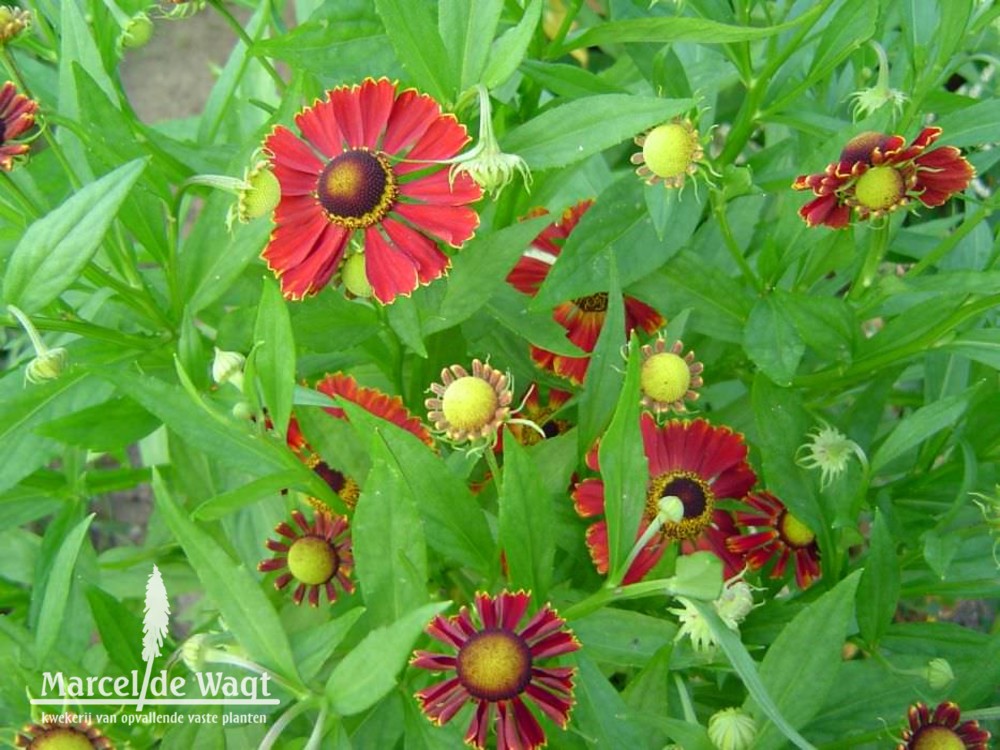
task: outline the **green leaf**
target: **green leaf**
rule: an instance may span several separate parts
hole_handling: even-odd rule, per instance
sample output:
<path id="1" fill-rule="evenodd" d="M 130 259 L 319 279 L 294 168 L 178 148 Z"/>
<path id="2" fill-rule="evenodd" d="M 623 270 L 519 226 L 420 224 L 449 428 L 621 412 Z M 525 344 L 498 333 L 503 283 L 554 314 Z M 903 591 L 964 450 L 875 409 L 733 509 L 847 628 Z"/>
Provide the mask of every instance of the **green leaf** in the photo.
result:
<path id="1" fill-rule="evenodd" d="M 978 329 L 962 334 L 944 346 L 947 351 L 953 352 L 1000 370 L 1000 329 L 995 328 Z"/>
<path id="2" fill-rule="evenodd" d="M 495 292 L 507 286 L 506 277 L 530 243 L 551 221 L 551 216 L 546 215 L 517 223 L 483 236 L 478 236 L 469 241 L 455 257 L 448 277 L 444 298 L 435 311 L 429 313 L 423 324 L 424 333 L 428 334 L 451 327 L 465 320 L 488 303 Z"/>
<path id="3" fill-rule="evenodd" d="M 628 711 L 620 695 L 598 668 L 581 650 L 573 657 L 578 666 L 575 690 L 576 704 L 573 711 L 573 723 L 577 731 L 589 740 L 591 747 L 608 748 L 635 748 L 644 747 L 637 728 L 630 723 L 622 720 Z"/>
<path id="4" fill-rule="evenodd" d="M 851 306 L 842 298 L 800 294 L 794 294 L 777 288 L 773 294 L 779 310 L 785 313 L 803 342 L 825 358 L 845 360 L 849 359 L 858 337 L 859 326 Z"/>
<path id="5" fill-rule="evenodd" d="M 542 169 L 569 165 L 631 138 L 646 130 L 694 107 L 696 103 L 691 99 L 663 99 L 625 94 L 606 94 L 586 97 L 553 107 L 512 131 L 502 140 L 503 151 L 520 155 L 532 169 Z"/>
<path id="6" fill-rule="evenodd" d="M 506 32 L 493 43 L 481 83 L 491 90 L 503 84 L 513 75 L 524 58 L 540 18 L 543 4 L 542 0 L 531 0 L 522 17 L 516 26 Z"/>
<path id="7" fill-rule="evenodd" d="M 298 676 L 290 644 L 281 622 L 271 603 L 261 590 L 260 584 L 245 568 L 234 563 L 217 541 L 192 522 L 171 496 L 159 473 L 154 470 L 152 482 L 157 509 L 173 535 L 183 548 L 191 567 L 198 576 L 210 601 L 216 605 L 228 628 L 253 659 L 274 670 L 288 680 L 298 682 Z"/>
<path id="8" fill-rule="evenodd" d="M 758 300 L 752 309 L 744 331 L 743 346 L 748 355 L 761 370 L 779 385 L 790 386 L 805 350 L 805 345 L 777 299 L 771 295 Z"/>
<path id="9" fill-rule="evenodd" d="M 303 632 L 295 633 L 292 639 L 292 646 L 298 668 L 305 682 L 312 681 L 361 617 L 366 611 L 364 607 L 356 606 L 351 609 L 322 624 Z"/>
<path id="10" fill-rule="evenodd" d="M 432 5 L 424 0 L 375 0 L 375 7 L 383 22 L 390 41 L 398 57 L 415 81 L 418 87 L 440 102 L 454 102 L 456 95 L 456 83 L 453 76 L 454 67 L 450 63 L 448 55 L 434 22 Z"/>
<path id="11" fill-rule="evenodd" d="M 605 287 L 611 266 L 616 266 L 620 283 L 624 287 L 642 278 L 665 263 L 672 252 L 680 247 L 659 239 L 644 199 L 644 185 L 629 172 L 606 189 L 595 203 L 583 216 L 579 224 L 570 235 L 557 261 L 552 267 L 531 306 L 535 309 L 554 306 L 562 302 Z M 635 248 L 642 248 L 642 252 L 635 252 Z"/>
<path id="12" fill-rule="evenodd" d="M 848 0 L 839 9 L 826 27 L 822 34 L 814 55 L 811 68 L 804 83 L 815 81 L 823 78 L 874 34 L 878 13 L 873 13 L 870 0 Z"/>
<path id="13" fill-rule="evenodd" d="M 77 279 L 96 252 L 123 202 L 145 168 L 147 160 L 139 159 L 128 163 L 79 190 L 60 206 L 31 224 L 12 253 L 4 278 L 3 290 L 6 303 L 16 305 L 31 314 L 55 299 Z"/>
<path id="14" fill-rule="evenodd" d="M 916 410 L 899 421 L 873 455 L 871 468 L 873 474 L 877 474 L 891 462 L 939 431 L 949 428 L 953 428 L 968 406 L 972 393 L 967 391 L 940 400 Z"/>
<path id="15" fill-rule="evenodd" d="M 610 607 L 606 607 L 573 622 L 574 633 L 583 645 L 586 653 L 596 662 L 620 668 L 643 667 L 661 650 L 669 647 L 677 633 L 677 626 L 670 621 L 637 612 Z M 665 596 L 661 601 L 665 609 L 667 601 Z"/>
<path id="16" fill-rule="evenodd" d="M 534 60 L 526 60 L 519 66 L 522 73 L 557 96 L 573 98 L 578 98 L 596 94 L 623 93 L 623 88 L 577 65 L 561 63 L 547 63 Z"/>
<path id="17" fill-rule="evenodd" d="M 578 403 L 579 410 L 580 450 L 587 451 L 609 424 L 619 398 L 623 381 L 621 349 L 626 344 L 624 304 L 616 274 L 612 272 L 609 282 L 606 317 L 590 359 L 584 384 Z"/>
<path id="18" fill-rule="evenodd" d="M 352 524 L 352 536 L 357 575 L 373 626 L 391 623 L 415 608 L 426 603 L 428 598 L 426 584 L 428 578 L 427 555 L 423 526 L 410 491 L 399 471 L 394 467 L 392 458 L 384 441 L 376 437 L 372 442 L 373 466 L 366 479 L 364 489 L 359 499 Z"/>
<path id="19" fill-rule="evenodd" d="M 802 750 L 816 750 L 813 745 L 803 738 L 782 714 L 761 678 L 756 664 L 746 649 L 737 633 L 732 630 L 721 620 L 712 603 L 695 600 L 690 600 L 690 604 L 695 608 L 705 621 L 726 657 L 749 693 L 747 703 L 753 702 L 772 723 L 789 739 Z M 755 749 L 761 746 L 754 743 Z"/>
<path id="20" fill-rule="evenodd" d="M 516 335 L 545 350 L 561 356 L 577 357 L 586 356 L 584 352 L 567 338 L 567 330 L 555 321 L 550 310 L 533 311 L 527 308 L 529 304 L 523 295 L 512 288 L 500 290 L 487 305 L 486 310 L 492 318 Z"/>
<path id="21" fill-rule="evenodd" d="M 334 712 L 342 716 L 349 716 L 362 712 L 380 700 L 396 685 L 398 672 L 407 664 L 414 643 L 431 619 L 451 605 L 450 601 L 426 604 L 408 613 L 392 624 L 374 629 L 335 667 L 326 684 L 326 694 Z"/>
<path id="22" fill-rule="evenodd" d="M 900 589 L 900 566 L 893 539 L 884 515 L 880 510 L 876 510 L 870 533 L 869 550 L 858 588 L 857 607 L 857 620 L 861 634 L 870 646 L 875 647 L 890 624 L 895 613 Z"/>
<path id="23" fill-rule="evenodd" d="M 387 316 L 389 325 L 402 342 L 414 352 L 423 358 L 427 358 L 427 351 L 423 341 L 422 321 L 420 315 L 420 311 L 412 297 L 400 296 L 387 309 Z"/>
<path id="24" fill-rule="evenodd" d="M 451 63 L 451 69 L 458 73 L 458 93 L 464 92 L 479 81 L 485 66 L 504 4 L 502 0 L 479 0 L 473 3 L 466 0 L 441 0 L 438 4 L 438 24 L 440 35 Z"/>
<path id="25" fill-rule="evenodd" d="M 292 398 L 295 382 L 296 351 L 293 331 L 288 310 L 277 284 L 271 279 L 265 279 L 261 296 L 254 332 L 254 341 L 256 348 L 256 365 L 264 402 L 277 434 L 282 435 L 286 433 L 292 407 Z"/>
<path id="26" fill-rule="evenodd" d="M 796 615 L 770 646 L 760 668 L 760 679 L 781 714 L 791 727 L 798 729 L 806 725 L 817 713 L 837 683 L 843 644 L 850 625 L 854 608 L 855 594 L 860 578 L 860 571 L 856 571 Z M 769 750 L 784 747 L 784 741 L 779 732 L 789 735 L 771 722 L 762 727 L 755 746 L 759 750 Z M 754 711 L 760 721 L 763 717 L 759 711 Z M 752 706 L 752 699 L 748 699 L 748 707 Z"/>
<path id="27" fill-rule="evenodd" d="M 72 582 L 77 560 L 95 514 L 90 514 L 81 521 L 67 533 L 54 558 L 47 579 L 42 583 L 44 590 L 39 611 L 35 641 L 35 652 L 38 665 L 44 664 L 50 652 L 56 645 L 66 612 Z"/>
<path id="28" fill-rule="evenodd" d="M 85 593 L 104 648 L 110 660 L 126 675 L 133 670 L 142 670 L 144 665 L 135 646 L 142 641 L 143 626 L 140 618 L 113 596 L 95 586 L 90 586 Z"/>
<path id="29" fill-rule="evenodd" d="M 485 517 L 476 500 L 462 480 L 450 471 L 444 462 L 411 433 L 373 415 L 365 409 L 345 399 L 338 399 L 359 439 L 366 446 L 381 435 L 388 447 L 386 461 L 400 473 L 408 487 L 423 521 L 428 543 L 446 558 L 467 566 L 487 579 L 497 567 L 499 557 Z"/>
<path id="30" fill-rule="evenodd" d="M 499 543 L 505 552 L 509 573 L 508 578 L 511 586 L 530 590 L 535 604 L 545 604 L 552 578 L 555 549 L 555 539 L 552 530 L 556 521 L 552 496 L 545 488 L 540 467 L 510 433 L 506 433 L 503 452 L 502 492 L 499 508 Z"/>
<path id="31" fill-rule="evenodd" d="M 299 471 L 287 471 L 268 475 L 241 485 L 227 492 L 215 496 L 205 501 L 195 508 L 191 515 L 194 520 L 207 521 L 219 519 L 269 496 L 274 496 L 285 490 L 301 478 Z"/>
<path id="32" fill-rule="evenodd" d="M 640 425 L 640 378 L 641 356 L 637 341 L 632 337 L 627 369 L 612 421 L 599 445 L 599 463 L 604 484 L 605 512 L 609 549 L 608 584 L 617 585 L 628 572 L 627 559 L 636 542 L 640 523 L 643 517 L 649 472 Z"/>
<path id="33" fill-rule="evenodd" d="M 804 22 L 808 23 L 818 14 L 813 10 L 802 15 L 790 22 L 770 27 L 756 27 L 729 25 L 706 19 L 688 17 L 648 18 L 625 19 L 601 24 L 568 39 L 559 51 L 559 55 L 565 54 L 568 50 L 586 47 L 633 42 L 662 44 L 680 42 L 727 43 L 767 38 Z"/>
<path id="34" fill-rule="evenodd" d="M 68 415 L 39 425 L 34 431 L 38 434 L 95 451 L 112 451 L 131 445 L 148 435 L 159 426 L 160 421 L 129 398 L 118 397 L 80 410 Z"/>
<path id="35" fill-rule="evenodd" d="M 1000 141 L 1000 99 L 989 98 L 943 116 L 934 124 L 942 129 L 945 143 L 958 147 L 977 146 L 984 143 Z"/>
<path id="36" fill-rule="evenodd" d="M 332 290 L 297 302 L 289 311 L 298 346 L 317 352 L 345 351 L 375 335 L 382 329 L 376 312 L 370 305 L 348 300 L 340 293 Z"/>

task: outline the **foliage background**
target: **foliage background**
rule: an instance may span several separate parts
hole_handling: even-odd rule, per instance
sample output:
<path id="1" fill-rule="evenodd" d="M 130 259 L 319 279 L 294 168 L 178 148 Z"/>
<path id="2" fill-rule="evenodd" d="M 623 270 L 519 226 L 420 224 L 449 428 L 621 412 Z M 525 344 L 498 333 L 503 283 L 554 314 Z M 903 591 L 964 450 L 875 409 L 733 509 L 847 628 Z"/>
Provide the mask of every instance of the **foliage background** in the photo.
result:
<path id="1" fill-rule="evenodd" d="M 12 326 L 0 401 L 0 606 L 0 716 L 13 730 L 27 719 L 44 670 L 110 675 L 140 668 L 141 592 L 154 562 L 180 606 L 174 634 L 225 631 L 250 655 L 311 697 L 280 741 L 298 747 L 315 731 L 320 703 L 330 708 L 316 735 L 329 747 L 454 747 L 465 722 L 432 728 L 409 695 L 428 679 L 402 667 L 437 603 L 501 587 L 497 538 L 515 559 L 509 581 L 564 609 L 599 589 L 565 490 L 591 440 L 631 410 L 618 326 L 608 325 L 576 404 L 575 431 L 504 459 L 509 497 L 472 496 L 465 481 L 482 473 L 458 452 L 437 458 L 400 433 L 353 410 L 351 427 L 320 417 L 300 383 L 341 368 L 403 399 L 416 414 L 442 366 L 489 355 L 520 385 L 545 378 L 528 359 L 526 341 L 571 354 L 548 312 L 555 302 L 612 287 L 652 303 L 708 367 L 700 408 L 709 419 L 745 432 L 761 482 L 820 533 L 824 579 L 803 595 L 781 596 L 770 582 L 740 635 L 755 664 L 723 653 L 707 663 L 679 641 L 664 597 L 605 607 L 570 623 L 579 638 L 577 701 L 569 731 L 548 730 L 553 747 L 710 746 L 702 729 L 681 726 L 683 683 L 702 725 L 714 710 L 747 701 L 747 677 L 756 671 L 783 717 L 818 747 L 889 746 L 909 702 L 953 699 L 969 710 L 998 704 L 1000 666 L 993 541 L 969 493 L 992 493 L 997 477 L 1000 345 L 994 179 L 1000 118 L 994 77 L 999 9 L 973 0 L 772 2 L 571 3 L 581 27 L 559 42 L 559 20 L 544 33 L 541 2 L 299 2 L 282 15 L 267 3 L 245 3 L 252 46 L 236 45 L 198 116 L 151 124 L 137 119 L 119 81 L 118 23 L 100 0 L 38 1 L 49 27 L 10 49 L 68 160 L 71 177 L 49 147 L 11 174 L 0 199 L 4 301 L 25 308 L 51 343 L 68 347 L 71 365 L 58 381 L 22 387 L 29 350 Z M 447 277 L 384 310 L 346 301 L 335 289 L 299 304 L 284 304 L 257 257 L 269 234 L 268 219 L 225 230 L 230 195 L 177 187 L 197 173 L 240 175 L 265 132 L 332 86 L 382 74 L 412 84 L 450 106 L 477 80 L 490 86 L 502 146 L 525 157 L 535 176 L 530 194 L 518 184 L 481 206 L 482 225 Z M 295 607 L 254 572 L 273 525 L 300 501 L 283 487 L 333 500 L 328 489 L 275 438 L 230 417 L 234 394 L 210 386 L 211 347 L 248 352 L 255 343 L 259 398 L 275 411 L 295 408 L 322 454 L 364 480 L 367 519 L 356 519 L 360 593 L 321 610 Z M 943 142 L 967 149 L 981 185 L 941 210 L 893 215 L 886 260 L 869 289 L 856 285 L 876 232 L 865 224 L 840 232 L 806 228 L 795 212 L 806 199 L 788 188 L 796 174 L 820 171 L 858 131 L 879 130 L 913 136 L 929 116 L 944 128 Z M 702 133 L 710 132 L 718 185 L 675 193 L 641 185 L 628 164 L 632 136 L 697 105 Z M 589 196 L 598 200 L 539 297 L 529 306 L 502 281 L 535 232 L 516 221 L 536 205 L 558 210 Z M 872 476 L 854 466 L 826 492 L 793 462 L 796 450 L 820 418 L 835 424 L 866 450 Z M 166 730 L 108 728 L 110 737 L 136 746 L 252 747 L 267 730 L 183 727 Z M 889 50 L 893 84 L 910 98 L 894 121 L 888 107 L 853 123 L 847 96 L 873 82 L 871 38 Z M 138 486 L 153 486 L 156 507 L 141 539 L 129 540 L 108 498 Z M 932 655 L 949 659 L 957 679 L 937 692 L 916 673 Z M 282 63 L 290 85 L 281 96 L 259 61 L 263 55 Z M 772 726 L 754 747 L 783 747 L 787 741 Z M 401 553 L 362 566 L 364 555 L 388 545 Z M 621 455 L 638 451 L 635 432 L 622 429 Z M 555 531 L 543 540 L 524 533 L 543 524 Z M 845 639 L 862 653 L 842 660 Z M 587 49 L 587 67 L 567 53 Z M 475 133 L 475 112 L 458 113 Z"/>

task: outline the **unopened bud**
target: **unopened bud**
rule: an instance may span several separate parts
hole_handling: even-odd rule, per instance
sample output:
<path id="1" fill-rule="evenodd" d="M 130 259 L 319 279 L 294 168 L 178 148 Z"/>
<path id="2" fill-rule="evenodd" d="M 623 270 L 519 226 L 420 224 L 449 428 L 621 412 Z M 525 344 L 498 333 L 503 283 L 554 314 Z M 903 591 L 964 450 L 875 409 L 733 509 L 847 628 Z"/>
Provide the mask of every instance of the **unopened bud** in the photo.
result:
<path id="1" fill-rule="evenodd" d="M 757 734 L 757 728 L 753 718 L 737 708 L 728 708 L 720 711 L 711 716 L 708 722 L 708 732 L 709 738 L 718 750 L 748 750 L 753 744 Z"/>
<path id="2" fill-rule="evenodd" d="M 151 37 L 154 29 L 154 25 L 149 16 L 141 12 L 132 17 L 122 32 L 121 41 L 122 47 L 132 49 L 141 47 L 147 44 Z"/>
<path id="3" fill-rule="evenodd" d="M 245 362 L 245 358 L 241 353 L 225 351 L 215 347 L 215 356 L 212 367 L 212 378 L 219 386 L 231 381 L 237 388 L 242 390 L 243 369 Z"/>
<path id="4" fill-rule="evenodd" d="M 341 278 L 347 291 L 357 297 L 364 298 L 371 298 L 373 291 L 371 285 L 367 279 L 365 258 L 363 253 L 353 253 L 344 261 L 341 271 Z"/>
<path id="5" fill-rule="evenodd" d="M 25 373 L 26 381 L 36 384 L 45 381 L 57 379 L 65 369 L 68 362 L 68 354 L 66 349 L 60 347 L 48 350 L 33 359 L 27 366 Z"/>
<path id="6" fill-rule="evenodd" d="M 11 6 L 4 5 L 0 7 L 0 46 L 3 46 L 14 39 L 30 26 L 31 20 L 31 16 L 30 12 Z"/>
<path id="7" fill-rule="evenodd" d="M 924 671 L 924 675 L 932 690 L 942 690 L 954 681 L 954 673 L 948 661 L 942 658 L 935 658 L 929 661 Z"/>

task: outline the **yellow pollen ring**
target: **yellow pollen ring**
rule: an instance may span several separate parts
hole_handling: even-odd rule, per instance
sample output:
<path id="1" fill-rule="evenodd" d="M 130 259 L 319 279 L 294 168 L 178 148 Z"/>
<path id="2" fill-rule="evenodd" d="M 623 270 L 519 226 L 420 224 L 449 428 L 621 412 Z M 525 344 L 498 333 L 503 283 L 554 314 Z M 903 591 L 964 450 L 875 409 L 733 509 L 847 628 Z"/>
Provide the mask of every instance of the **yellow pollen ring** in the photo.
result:
<path id="1" fill-rule="evenodd" d="M 968 746 L 952 729 L 942 726 L 929 726 L 919 730 L 916 740 L 911 746 L 915 750 L 963 750 Z"/>

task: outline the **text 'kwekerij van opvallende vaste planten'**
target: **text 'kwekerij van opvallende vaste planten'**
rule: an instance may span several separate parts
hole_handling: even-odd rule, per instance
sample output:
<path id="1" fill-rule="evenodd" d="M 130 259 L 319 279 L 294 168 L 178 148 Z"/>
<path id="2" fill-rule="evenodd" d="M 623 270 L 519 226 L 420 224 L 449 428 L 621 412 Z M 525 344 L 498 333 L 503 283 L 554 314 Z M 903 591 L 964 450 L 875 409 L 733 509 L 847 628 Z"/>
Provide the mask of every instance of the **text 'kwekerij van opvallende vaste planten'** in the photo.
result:
<path id="1" fill-rule="evenodd" d="M 1000 725 L 1000 245 L 998 231 L 1000 5 L 981 0 L 26 0 L 0 7 L 0 320 L 4 327 L 0 411 L 0 741 L 33 750 L 132 748 L 403 748 L 779 750 L 987 750 Z"/>

